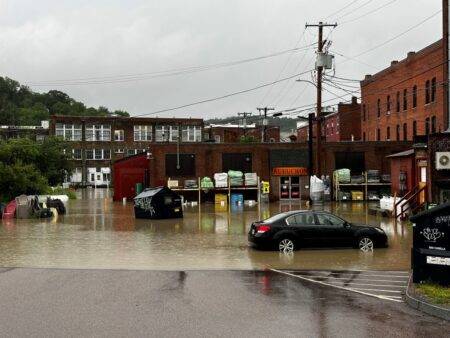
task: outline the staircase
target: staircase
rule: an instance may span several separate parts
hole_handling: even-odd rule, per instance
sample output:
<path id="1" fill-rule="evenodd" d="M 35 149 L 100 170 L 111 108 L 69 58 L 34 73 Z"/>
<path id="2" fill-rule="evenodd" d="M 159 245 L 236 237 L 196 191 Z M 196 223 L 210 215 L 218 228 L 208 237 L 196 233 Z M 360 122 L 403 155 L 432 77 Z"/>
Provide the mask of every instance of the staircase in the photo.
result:
<path id="1" fill-rule="evenodd" d="M 395 219 L 405 219 L 410 214 L 414 214 L 418 212 L 426 203 L 427 199 L 426 198 L 426 185 L 422 184 L 415 187 L 398 200 L 394 205 L 394 213 Z"/>

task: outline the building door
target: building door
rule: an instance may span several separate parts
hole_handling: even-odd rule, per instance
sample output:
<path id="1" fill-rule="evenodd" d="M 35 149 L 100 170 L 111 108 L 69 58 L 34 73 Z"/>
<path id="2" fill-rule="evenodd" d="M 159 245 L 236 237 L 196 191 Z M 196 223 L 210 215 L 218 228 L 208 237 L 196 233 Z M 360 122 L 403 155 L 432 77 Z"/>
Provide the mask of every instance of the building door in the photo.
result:
<path id="1" fill-rule="evenodd" d="M 300 177 L 296 176 L 294 177 L 286 176 L 282 176 L 284 177 L 280 177 L 280 198 L 281 200 L 285 200 L 300 199 Z"/>

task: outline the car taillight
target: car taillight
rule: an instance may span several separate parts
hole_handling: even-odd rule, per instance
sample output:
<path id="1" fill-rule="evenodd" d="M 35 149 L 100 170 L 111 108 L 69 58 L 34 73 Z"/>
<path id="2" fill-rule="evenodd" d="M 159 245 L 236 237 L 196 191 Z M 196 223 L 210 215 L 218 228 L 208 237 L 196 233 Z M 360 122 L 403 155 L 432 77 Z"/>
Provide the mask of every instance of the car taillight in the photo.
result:
<path id="1" fill-rule="evenodd" d="M 270 231 L 270 226 L 266 225 L 259 225 L 257 226 L 256 227 L 257 233 L 264 233 Z"/>

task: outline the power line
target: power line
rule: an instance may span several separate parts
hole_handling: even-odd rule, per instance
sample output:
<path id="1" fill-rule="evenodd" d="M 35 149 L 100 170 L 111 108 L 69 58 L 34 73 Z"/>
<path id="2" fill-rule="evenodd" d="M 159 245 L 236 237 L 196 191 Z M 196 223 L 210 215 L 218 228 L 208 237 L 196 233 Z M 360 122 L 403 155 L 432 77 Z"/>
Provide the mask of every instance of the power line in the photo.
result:
<path id="1" fill-rule="evenodd" d="M 366 6 L 372 2 L 374 0 L 369 0 L 359 6 L 353 9 L 349 12 L 346 13 L 341 16 L 340 16 L 335 20 L 337 21 L 345 17 L 354 13 L 358 10 Z"/>
<path id="2" fill-rule="evenodd" d="M 169 108 L 163 109 L 149 113 L 134 115 L 133 117 L 147 116 L 176 110 L 197 105 L 201 104 L 215 101 L 242 94 L 253 91 L 273 85 L 277 83 L 283 82 L 292 79 L 309 72 L 310 70 L 308 71 L 290 76 L 279 80 L 264 84 L 251 88 L 235 92 L 212 98 L 199 101 L 178 106 Z"/>
<path id="3" fill-rule="evenodd" d="M 361 0 L 355 0 L 351 1 L 351 2 L 340 9 L 332 13 L 325 18 L 323 19 L 326 20 L 341 12 L 354 4 L 359 1 Z"/>
<path id="4" fill-rule="evenodd" d="M 341 23 L 341 25 L 353 22 L 359 20 L 380 10 L 392 4 L 398 0 L 393 0 L 389 2 L 388 2 L 383 5 L 376 8 L 357 17 Z"/>
<path id="5" fill-rule="evenodd" d="M 122 75 L 117 75 L 98 77 L 92 77 L 68 79 L 53 80 L 43 81 L 29 82 L 29 85 L 36 86 L 47 86 L 56 85 L 65 86 L 72 85 L 95 84 L 117 83 L 144 80 L 153 78 L 179 75 L 205 71 L 224 67 L 228 67 L 275 57 L 289 53 L 292 53 L 310 49 L 315 43 L 307 46 L 298 47 L 270 54 L 246 59 L 219 63 L 210 65 L 189 67 L 168 70 Z"/>

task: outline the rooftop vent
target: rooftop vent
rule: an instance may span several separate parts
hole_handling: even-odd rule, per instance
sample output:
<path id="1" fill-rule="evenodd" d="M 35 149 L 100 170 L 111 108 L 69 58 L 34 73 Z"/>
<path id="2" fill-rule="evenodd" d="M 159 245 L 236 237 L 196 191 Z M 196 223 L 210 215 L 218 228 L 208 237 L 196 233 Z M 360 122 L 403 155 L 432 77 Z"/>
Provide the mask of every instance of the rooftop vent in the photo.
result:
<path id="1" fill-rule="evenodd" d="M 392 62 L 391 60 L 391 66 L 393 66 L 399 63 L 398 62 L 397 60 L 393 60 Z"/>
<path id="2" fill-rule="evenodd" d="M 366 76 L 365 74 L 365 80 L 369 80 L 372 76 L 371 74 L 367 74 Z"/>
<path id="3" fill-rule="evenodd" d="M 409 58 L 415 55 L 417 53 L 415 51 L 411 51 L 407 53 L 407 58 Z"/>

